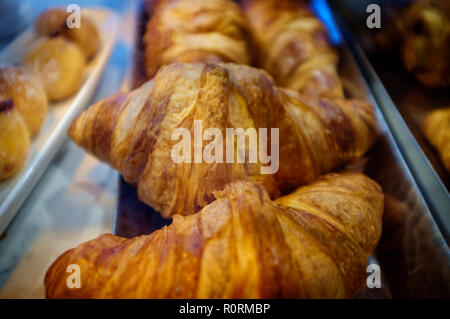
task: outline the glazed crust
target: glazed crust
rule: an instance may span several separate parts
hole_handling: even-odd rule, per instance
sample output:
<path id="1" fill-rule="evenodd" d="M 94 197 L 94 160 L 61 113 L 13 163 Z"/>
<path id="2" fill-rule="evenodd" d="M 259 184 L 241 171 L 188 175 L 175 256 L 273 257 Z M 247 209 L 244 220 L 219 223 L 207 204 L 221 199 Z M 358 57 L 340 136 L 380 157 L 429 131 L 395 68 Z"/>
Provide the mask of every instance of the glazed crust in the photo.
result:
<path id="1" fill-rule="evenodd" d="M 145 60 L 148 79 L 153 78 L 160 67 L 174 62 L 197 63 L 210 63 L 231 62 L 241 64 L 251 64 L 251 58 L 250 49 L 248 43 L 248 27 L 240 8 L 233 1 L 227 0 L 206 1 L 202 0 L 161 0 L 156 2 L 152 11 L 152 15 L 147 25 L 144 37 L 145 49 Z"/>
<path id="2" fill-rule="evenodd" d="M 45 278 L 46 295 L 50 298 L 284 298 L 341 298 L 354 296 L 364 284 L 367 259 L 376 246 L 381 234 L 381 221 L 383 210 L 383 195 L 379 185 L 360 173 L 331 174 L 309 186 L 299 189 L 290 195 L 272 202 L 264 188 L 259 184 L 248 182 L 238 182 L 227 185 L 223 191 L 215 193 L 217 200 L 205 207 L 197 214 L 185 217 L 176 215 L 171 225 L 148 235 L 127 239 L 107 234 L 83 244 L 64 253 L 50 267 Z M 81 272 L 81 289 L 68 289 L 66 282 L 69 273 L 65 271 L 70 263 L 79 265 Z"/>
<path id="3" fill-rule="evenodd" d="M 342 84 L 337 71 L 338 55 L 329 42 L 325 28 L 317 17 L 308 9 L 306 4 L 293 0 L 245 0 L 242 5 L 252 30 L 254 42 L 258 56 L 258 66 L 269 72 L 280 86 L 290 88 L 306 96 L 337 98 L 344 97 Z"/>
<path id="4" fill-rule="evenodd" d="M 268 74 L 261 70 L 242 65 L 228 64 L 172 64 L 160 69 L 156 77 L 130 93 L 119 93 L 96 103 L 73 122 L 68 134 L 76 143 L 103 161 L 107 162 L 121 173 L 127 182 L 137 186 L 139 199 L 156 209 L 166 218 L 178 213 L 186 215 L 195 213 L 214 199 L 213 191 L 222 189 L 229 182 L 240 180 L 258 181 L 264 184 L 272 198 L 313 181 L 319 176 L 336 169 L 344 164 L 358 159 L 371 147 L 377 135 L 376 119 L 373 107 L 366 102 L 357 100 L 304 100 L 293 91 L 278 88 Z M 219 128 L 225 140 L 226 128 L 243 128 L 268 129 L 267 149 L 271 149 L 271 128 L 279 128 L 279 170 L 274 174 L 261 174 L 261 166 L 265 166 L 258 157 L 256 163 L 205 163 L 175 163 L 172 158 L 172 151 L 179 140 L 172 140 L 171 135 L 175 128 L 185 128 L 194 136 L 194 120 L 201 120 L 203 128 Z M 203 140 L 203 149 L 209 142 Z M 226 154 L 226 142 L 222 154 Z"/>
<path id="5" fill-rule="evenodd" d="M 424 122 L 423 127 L 423 131 L 429 142 L 436 148 L 447 171 L 450 173 L 450 107 L 446 108 L 440 109 L 434 111 L 428 115 Z"/>

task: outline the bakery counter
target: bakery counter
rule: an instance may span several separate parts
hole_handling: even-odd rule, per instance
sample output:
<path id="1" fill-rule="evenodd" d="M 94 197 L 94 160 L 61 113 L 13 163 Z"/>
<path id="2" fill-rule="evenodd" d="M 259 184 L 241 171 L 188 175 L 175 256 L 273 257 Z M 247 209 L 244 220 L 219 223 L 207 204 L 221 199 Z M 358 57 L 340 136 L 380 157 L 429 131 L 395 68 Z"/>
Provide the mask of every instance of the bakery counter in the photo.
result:
<path id="1" fill-rule="evenodd" d="M 68 133 L 72 141 L 66 141 L 0 240 L 0 297 L 11 298 L 307 298 L 440 298 L 450 296 L 448 233 L 436 211 L 439 204 L 428 196 L 434 189 L 423 184 L 411 155 L 398 132 L 408 132 L 392 124 L 392 118 L 360 59 L 351 38 L 341 24 L 335 25 L 326 1 L 311 1 L 313 12 L 304 4 L 292 1 L 220 1 L 184 0 L 162 1 L 145 0 L 131 3 L 121 18 L 120 34 L 92 102 L 98 102 L 73 121 Z M 174 131 L 180 127 L 187 136 L 195 135 L 198 120 L 204 120 L 221 133 L 244 128 L 270 129 L 285 135 L 270 138 L 278 150 L 270 154 L 276 157 L 277 171 L 268 173 L 267 161 L 225 163 L 191 160 L 191 143 L 183 151 L 183 160 L 174 159 Z M 74 265 L 87 281 L 67 282 L 67 270 Z M 249 145 L 249 152 L 259 147 Z"/>

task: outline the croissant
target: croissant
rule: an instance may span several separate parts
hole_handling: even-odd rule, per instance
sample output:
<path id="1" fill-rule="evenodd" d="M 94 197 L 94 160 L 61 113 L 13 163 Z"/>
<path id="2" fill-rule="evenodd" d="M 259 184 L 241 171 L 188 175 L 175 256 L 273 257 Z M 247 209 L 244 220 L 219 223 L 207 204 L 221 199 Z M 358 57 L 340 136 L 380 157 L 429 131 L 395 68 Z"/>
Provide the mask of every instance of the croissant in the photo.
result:
<path id="1" fill-rule="evenodd" d="M 328 175 L 311 185 L 302 188 L 272 203 L 264 187 L 256 183 L 241 181 L 227 185 L 223 191 L 214 193 L 218 199 L 202 209 L 198 214 L 187 216 L 174 215 L 172 224 L 150 234 L 128 239 L 106 234 L 63 253 L 50 267 L 45 277 L 46 296 L 50 298 L 277 298 L 281 297 L 302 298 L 352 297 L 362 288 L 366 274 L 367 259 L 376 246 L 381 234 L 381 220 L 383 212 L 383 194 L 378 184 L 360 173 L 347 173 Z M 80 266 L 80 288 L 68 288 L 69 274 L 66 269 L 71 264 Z"/>
<path id="2" fill-rule="evenodd" d="M 251 60 L 250 49 L 248 43 L 248 27 L 239 6 L 230 0 L 216 0 L 212 1 L 196 0 L 161 0 L 156 2 L 152 11 L 152 15 L 147 25 L 144 37 L 145 51 L 145 61 L 148 78 L 153 78 L 161 66 L 175 62 L 198 63 L 209 63 L 232 62 L 240 64 L 250 64 Z"/>
<path id="3" fill-rule="evenodd" d="M 445 166 L 446 170 L 450 173 L 450 107 L 447 108 L 435 110 L 425 119 L 423 127 L 423 131 L 426 137 L 433 146 L 437 149 L 440 154 L 441 159 Z"/>
<path id="4" fill-rule="evenodd" d="M 231 64 L 171 64 L 160 69 L 156 77 L 130 93 L 119 93 L 96 103 L 73 122 L 69 130 L 69 135 L 76 143 L 101 160 L 107 162 L 121 173 L 127 182 L 137 186 L 139 198 L 166 217 L 176 214 L 190 214 L 195 213 L 214 199 L 213 191 L 220 189 L 227 183 L 238 180 L 254 180 L 263 183 L 272 197 L 307 183 L 326 173 L 362 156 L 373 143 L 377 133 L 375 114 L 371 105 L 360 100 L 334 101 L 324 99 L 306 102 L 294 92 L 276 87 L 273 81 L 264 71 L 247 66 Z M 216 161 L 208 162 L 195 154 L 186 155 L 188 160 L 180 162 L 173 159 L 174 152 L 180 143 L 203 137 L 199 144 L 204 155 L 214 142 L 216 155 L 223 154 Z M 246 136 L 245 148 L 237 149 L 237 139 L 228 133 L 232 128 L 259 132 L 260 143 L 273 151 L 269 160 L 262 158 L 263 147 L 259 147 L 260 156 L 251 161 L 251 154 L 258 153 L 257 137 Z M 186 130 L 187 139 L 174 138 L 173 133 L 180 128 Z M 207 128 L 216 130 L 213 143 L 206 143 Z M 227 136 L 221 146 L 217 141 L 221 135 Z M 231 148 L 232 157 L 225 156 Z M 264 144 L 264 131 L 265 127 L 267 140 Z M 204 123 L 199 128 L 198 122 Z M 278 135 L 272 133 L 275 129 Z"/>
<path id="5" fill-rule="evenodd" d="M 298 1 L 286 0 L 244 0 L 242 5 L 251 28 L 256 48 L 259 53 L 258 60 L 258 66 L 269 72 L 280 86 L 290 88 L 297 91 L 306 96 L 320 96 L 332 98 L 340 98 L 344 97 L 343 87 L 337 71 L 338 55 L 329 43 L 326 30 L 318 18 L 308 9 L 307 5 Z"/>

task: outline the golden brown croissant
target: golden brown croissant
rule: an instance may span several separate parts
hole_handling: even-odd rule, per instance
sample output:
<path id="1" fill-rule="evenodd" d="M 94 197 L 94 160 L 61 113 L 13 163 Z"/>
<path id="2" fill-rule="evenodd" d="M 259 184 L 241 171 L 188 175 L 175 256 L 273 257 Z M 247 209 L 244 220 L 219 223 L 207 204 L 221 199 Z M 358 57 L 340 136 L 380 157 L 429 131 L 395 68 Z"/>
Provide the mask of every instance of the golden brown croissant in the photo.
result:
<path id="1" fill-rule="evenodd" d="M 248 44 L 248 28 L 244 17 L 238 5 L 229 0 L 216 0 L 212 1 L 196 0 L 161 0 L 156 3 L 146 29 L 144 40 L 146 53 L 145 59 L 148 78 L 153 78 L 161 66 L 175 62 L 198 63 L 210 63 L 231 62 L 241 64 L 248 64 L 252 61 Z"/>
<path id="2" fill-rule="evenodd" d="M 425 119 L 423 127 L 423 131 L 425 135 L 429 141 L 438 151 L 447 171 L 450 173 L 450 107 L 447 108 L 435 110 Z"/>
<path id="3" fill-rule="evenodd" d="M 100 101 L 82 114 L 71 126 L 69 134 L 76 143 L 103 161 L 107 162 L 124 176 L 126 181 L 137 186 L 139 199 L 156 209 L 166 218 L 176 214 L 192 214 L 212 201 L 214 190 L 222 189 L 225 184 L 238 180 L 256 180 L 263 183 L 271 196 L 291 190 L 362 156 L 373 143 L 377 133 L 375 114 L 371 104 L 357 100 L 342 101 L 321 100 L 305 102 L 295 92 L 276 87 L 273 81 L 264 71 L 246 66 L 231 64 L 172 64 L 161 69 L 155 78 L 128 94 L 120 93 Z M 206 129 L 216 129 L 225 137 L 229 128 L 257 130 L 267 128 L 267 142 L 263 145 L 274 152 L 270 164 L 260 156 L 251 161 L 236 162 L 237 150 L 231 162 L 225 159 L 228 143 L 224 142 L 216 151 L 222 161 L 194 163 L 195 155 L 187 155 L 191 163 L 174 161 L 173 153 L 181 138 L 173 139 L 173 131 L 183 127 L 191 137 L 204 136 Z M 246 156 L 259 147 L 246 141 Z M 199 146 L 204 148 L 204 155 L 209 144 L 204 137 Z M 194 132 L 197 121 L 203 123 L 199 133 Z M 278 137 L 272 138 L 272 128 L 278 128 Z M 231 148 L 236 150 L 236 140 L 232 135 Z M 269 173 L 263 171 L 273 168 Z M 259 138 L 265 136 L 260 132 Z"/>
<path id="4" fill-rule="evenodd" d="M 306 96 L 320 96 L 334 98 L 340 98 L 344 96 L 342 84 L 337 72 L 338 54 L 329 43 L 326 30 L 318 18 L 313 15 L 303 2 L 289 0 L 244 0 L 243 7 L 251 27 L 256 47 L 259 54 L 258 61 L 259 66 L 268 71 L 280 86 L 290 88 L 297 91 Z"/>
<path id="5" fill-rule="evenodd" d="M 368 257 L 375 248 L 381 234 L 381 220 L 383 212 L 383 195 L 380 187 L 374 181 L 359 173 L 331 174 L 311 185 L 299 189 L 292 194 L 272 202 L 265 189 L 256 183 L 238 182 L 227 185 L 223 191 L 215 193 L 217 199 L 196 214 L 187 217 L 176 215 L 171 225 L 151 234 L 128 239 L 106 234 L 68 251 L 59 257 L 50 267 L 45 278 L 46 295 L 50 298 L 278 298 L 282 297 L 307 298 L 352 297 L 359 291 L 364 282 Z M 70 273 L 65 271 L 71 263 L 80 266 L 80 288 L 68 288 L 67 280 Z"/>

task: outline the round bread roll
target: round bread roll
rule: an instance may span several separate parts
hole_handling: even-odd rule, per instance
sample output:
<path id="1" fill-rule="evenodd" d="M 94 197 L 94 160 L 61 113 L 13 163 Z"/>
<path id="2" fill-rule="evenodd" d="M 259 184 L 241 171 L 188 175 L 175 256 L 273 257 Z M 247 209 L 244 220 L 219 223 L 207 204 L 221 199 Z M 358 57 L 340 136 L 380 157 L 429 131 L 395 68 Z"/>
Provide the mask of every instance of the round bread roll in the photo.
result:
<path id="1" fill-rule="evenodd" d="M 17 110 L 21 116 L 31 136 L 32 137 L 38 133 L 45 119 L 47 112 L 47 97 L 44 89 L 38 78 L 27 70 L 22 67 L 7 66 L 5 67 L 0 67 L 0 95 L 2 95 L 12 99 Z"/>
<path id="2" fill-rule="evenodd" d="M 67 20 L 71 13 L 66 12 L 64 8 L 51 8 L 40 14 L 36 20 L 34 28 L 37 34 L 43 36 L 51 36 L 60 35 L 72 41 L 79 46 L 86 58 L 89 59 L 97 52 L 100 45 L 100 39 L 98 31 L 94 23 L 89 18 L 82 14 L 80 18 L 80 28 L 69 28 L 67 25 Z"/>
<path id="3" fill-rule="evenodd" d="M 79 87 L 82 81 L 86 62 L 84 56 L 78 46 L 62 37 L 54 37 L 50 38 L 40 38 L 31 49 L 26 56 L 23 62 L 24 65 L 30 68 L 41 76 L 49 101 L 61 100 L 73 94 Z"/>
<path id="4" fill-rule="evenodd" d="M 26 160 L 28 154 L 30 143 L 28 131 L 22 118 L 14 106 L 13 100 L 11 99 L 0 96 L 0 180 L 4 180 L 16 174 L 23 166 Z"/>
<path id="5" fill-rule="evenodd" d="M 37 34 L 41 36 L 52 36 L 61 35 L 62 30 L 66 27 L 66 22 L 69 15 L 63 8 L 51 8 L 42 12 L 35 20 L 34 29 Z"/>

